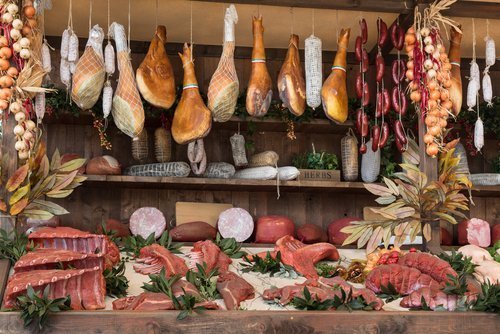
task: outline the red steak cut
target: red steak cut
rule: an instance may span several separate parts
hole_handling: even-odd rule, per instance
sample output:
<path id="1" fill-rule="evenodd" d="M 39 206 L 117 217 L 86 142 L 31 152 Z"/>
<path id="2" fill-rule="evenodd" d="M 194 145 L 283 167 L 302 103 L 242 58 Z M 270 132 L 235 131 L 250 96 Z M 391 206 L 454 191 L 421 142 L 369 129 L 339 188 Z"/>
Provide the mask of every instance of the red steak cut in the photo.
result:
<path id="1" fill-rule="evenodd" d="M 161 245 L 154 244 L 141 248 L 139 258 L 135 259 L 138 264 L 133 266 L 134 270 L 139 273 L 146 275 L 153 274 L 158 274 L 164 267 L 166 276 L 169 277 L 178 274 L 184 277 L 188 269 L 183 259 L 175 255 Z"/>
<path id="2" fill-rule="evenodd" d="M 222 296 L 227 309 L 230 310 L 238 309 L 242 301 L 249 299 L 254 298 L 255 294 L 255 290 L 254 287 L 241 277 L 236 274 L 232 272 L 227 272 L 222 274 L 218 277 L 216 286 L 218 291 Z"/>
<path id="3" fill-rule="evenodd" d="M 438 282 L 447 282 L 449 279 L 448 275 L 455 277 L 457 277 L 457 274 L 450 265 L 449 263 L 435 256 L 428 253 L 409 253 L 399 258 L 398 264 L 417 269 L 421 271 L 421 272 L 430 276 Z"/>
<path id="4" fill-rule="evenodd" d="M 15 308 L 17 297 L 26 293 L 27 286 L 31 285 L 35 291 L 43 291 L 48 284 L 50 288 L 49 298 L 53 299 L 64 297 L 68 295 L 71 297 L 71 308 L 75 310 L 80 310 L 84 309 L 89 310 L 101 309 L 105 307 L 105 302 L 106 284 L 100 268 L 97 266 L 93 268 L 81 269 L 53 270 L 39 270 L 17 273 L 11 276 L 8 282 L 4 298 L 4 308 Z"/>
<path id="5" fill-rule="evenodd" d="M 228 271 L 228 268 L 232 261 L 216 244 L 209 240 L 204 241 L 199 241 L 194 244 L 189 255 L 190 259 L 190 268 L 196 268 L 196 264 L 202 264 L 204 261 L 207 265 L 206 270 L 207 273 L 213 269 L 217 267 L 220 274 Z"/>
<path id="6" fill-rule="evenodd" d="M 20 257 L 14 266 L 14 273 L 25 272 L 35 270 L 64 269 L 72 268 L 77 269 L 92 268 L 99 266 L 102 270 L 103 266 L 103 253 L 93 254 L 80 253 L 67 250 L 57 249 L 41 249 L 36 249 Z"/>
<path id="7" fill-rule="evenodd" d="M 70 250 L 75 252 L 91 254 L 99 253 L 103 253 L 105 258 L 105 266 L 108 268 L 119 262 L 120 256 L 119 251 L 116 245 L 104 235 L 98 235 L 86 232 L 76 229 L 68 227 L 45 227 L 30 234 L 28 238 L 33 241 L 35 246 L 38 248 L 59 249 Z"/>
<path id="8" fill-rule="evenodd" d="M 304 298 L 304 289 L 305 285 L 289 285 L 281 288 L 273 287 L 269 289 L 264 290 L 263 295 L 263 300 L 274 300 L 279 299 L 279 304 L 286 305 L 292 301 L 294 297 Z M 314 286 L 307 286 L 312 299 L 314 300 L 316 299 L 321 302 L 328 299 L 332 299 L 336 296 L 340 297 L 341 295 L 340 290 L 335 290 L 331 288 L 320 287 Z"/>
<path id="9" fill-rule="evenodd" d="M 396 291 L 402 295 L 407 295 L 423 287 L 428 287 L 434 289 L 440 289 L 442 285 L 428 275 L 423 273 L 418 269 L 405 266 L 398 264 L 391 264 L 387 265 L 381 265 L 372 270 L 368 275 L 365 282 L 366 287 L 376 293 L 382 293 L 381 286 L 388 287 L 390 282 Z"/>
<path id="10" fill-rule="evenodd" d="M 290 236 L 284 236 L 276 242 L 275 250 L 280 251 L 282 262 L 285 264 L 293 266 L 295 270 L 303 275 L 307 278 L 317 278 L 318 275 L 314 266 L 316 263 L 322 260 L 331 260 L 335 261 L 339 259 L 339 254 L 335 246 L 328 243 L 317 243 L 309 245 L 306 245 Z"/>

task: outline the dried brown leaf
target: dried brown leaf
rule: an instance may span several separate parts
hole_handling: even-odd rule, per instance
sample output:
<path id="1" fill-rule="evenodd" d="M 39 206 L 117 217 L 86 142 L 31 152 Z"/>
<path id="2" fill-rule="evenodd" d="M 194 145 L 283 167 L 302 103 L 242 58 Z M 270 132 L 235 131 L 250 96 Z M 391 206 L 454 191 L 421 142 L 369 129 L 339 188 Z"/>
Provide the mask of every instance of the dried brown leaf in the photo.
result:
<path id="1" fill-rule="evenodd" d="M 23 183 L 27 176 L 29 171 L 29 166 L 30 165 L 26 164 L 16 170 L 13 174 L 8 180 L 6 184 L 6 188 L 9 192 L 13 192 L 14 191 Z"/>

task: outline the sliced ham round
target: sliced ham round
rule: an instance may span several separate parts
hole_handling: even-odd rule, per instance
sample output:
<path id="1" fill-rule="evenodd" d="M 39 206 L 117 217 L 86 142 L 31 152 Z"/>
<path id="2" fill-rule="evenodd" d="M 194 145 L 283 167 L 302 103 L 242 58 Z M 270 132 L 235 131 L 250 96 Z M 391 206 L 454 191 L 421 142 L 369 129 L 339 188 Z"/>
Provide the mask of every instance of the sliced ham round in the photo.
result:
<path id="1" fill-rule="evenodd" d="M 471 219 L 462 221 L 458 226 L 458 241 L 459 245 L 471 244 L 482 247 L 488 247 L 491 242 L 490 225 L 486 221 L 476 218 Z"/>
<path id="2" fill-rule="evenodd" d="M 254 227 L 254 222 L 252 216 L 245 210 L 241 208 L 232 208 L 222 212 L 219 216 L 217 227 L 219 232 L 223 238 L 234 238 L 238 242 L 242 242 L 248 239 L 252 235 Z"/>
<path id="3" fill-rule="evenodd" d="M 145 239 L 154 232 L 155 238 L 159 238 L 164 231 L 166 227 L 166 221 L 164 216 L 161 211 L 153 207 L 143 207 L 138 209 L 131 215 L 129 227 L 133 235 L 139 235 Z"/>
<path id="4" fill-rule="evenodd" d="M 257 221 L 255 242 L 260 243 L 268 243 L 272 244 L 282 237 L 287 235 L 294 236 L 295 228 L 294 222 L 287 217 L 276 215 L 271 215 L 260 217 Z"/>
<path id="5" fill-rule="evenodd" d="M 353 221 L 358 221 L 362 220 L 361 218 L 351 217 L 346 217 L 341 219 L 335 220 L 330 223 L 328 227 L 328 239 L 330 243 L 337 245 L 342 245 L 344 241 L 349 235 L 339 231 L 341 230 L 341 229 L 349 225 Z"/>

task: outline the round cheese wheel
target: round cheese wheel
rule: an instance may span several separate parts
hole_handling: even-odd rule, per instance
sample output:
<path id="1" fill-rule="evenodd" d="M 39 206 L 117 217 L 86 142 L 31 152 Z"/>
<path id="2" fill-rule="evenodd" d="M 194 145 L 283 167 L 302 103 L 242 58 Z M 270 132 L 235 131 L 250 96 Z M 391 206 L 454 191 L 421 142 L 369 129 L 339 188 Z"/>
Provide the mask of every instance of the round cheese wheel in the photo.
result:
<path id="1" fill-rule="evenodd" d="M 328 227 L 328 238 L 330 243 L 337 245 L 342 245 L 344 241 L 349 235 L 339 231 L 341 230 L 341 229 L 351 224 L 349 223 L 353 221 L 359 221 L 363 219 L 352 217 L 346 217 L 341 219 L 335 220 L 330 223 Z"/>
<path id="2" fill-rule="evenodd" d="M 273 215 L 268 216 L 264 216 L 260 217 L 257 221 L 256 230 L 255 242 L 260 243 L 275 243 L 279 239 L 284 236 L 289 235 L 294 236 L 295 232 L 295 226 L 292 220 L 285 216 Z"/>
<path id="3" fill-rule="evenodd" d="M 249 213 L 245 210 L 241 208 L 233 208 L 223 211 L 219 216 L 217 227 L 219 232 L 223 238 L 234 238 L 238 242 L 242 242 L 248 239 L 252 235 L 254 227 L 254 223 L 253 219 Z"/>
<path id="4" fill-rule="evenodd" d="M 328 239 L 326 234 L 322 227 L 310 223 L 306 223 L 298 228 L 296 233 L 298 239 L 304 243 L 309 244 L 320 242 L 326 242 Z"/>
<path id="5" fill-rule="evenodd" d="M 155 238 L 159 238 L 164 231 L 166 227 L 166 221 L 164 216 L 161 211 L 153 207 L 143 207 L 138 209 L 131 215 L 130 220 L 129 226 L 130 230 L 134 236 L 139 235 L 145 239 L 154 232 Z"/>

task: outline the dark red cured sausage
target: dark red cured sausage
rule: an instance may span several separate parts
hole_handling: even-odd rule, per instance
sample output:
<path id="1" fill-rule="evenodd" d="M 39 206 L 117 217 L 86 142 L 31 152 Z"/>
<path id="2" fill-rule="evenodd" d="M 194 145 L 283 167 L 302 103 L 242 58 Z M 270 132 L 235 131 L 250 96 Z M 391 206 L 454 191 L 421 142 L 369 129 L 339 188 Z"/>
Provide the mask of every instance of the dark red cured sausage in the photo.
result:
<path id="1" fill-rule="evenodd" d="M 406 96 L 403 91 L 400 92 L 401 100 L 401 112 L 400 110 L 401 115 L 405 116 L 407 109 L 408 101 L 406 97 Z"/>
<path id="2" fill-rule="evenodd" d="M 364 44 L 366 44 L 368 39 L 367 24 L 365 18 L 361 19 L 359 23 L 360 23 L 361 32 L 362 42 Z"/>
<path id="3" fill-rule="evenodd" d="M 360 36 L 358 36 L 355 41 L 355 56 L 357 61 L 360 62 L 362 61 L 362 37 Z"/>
<path id="4" fill-rule="evenodd" d="M 389 33 L 392 45 L 393 45 L 395 49 L 398 42 L 397 37 L 397 27 L 398 27 L 396 22 L 395 22 L 390 26 L 389 31 Z"/>
<path id="5" fill-rule="evenodd" d="M 364 47 L 362 50 L 362 72 L 365 73 L 368 71 L 369 65 L 369 56 L 367 51 Z"/>
<path id="6" fill-rule="evenodd" d="M 362 143 L 359 149 L 359 151 L 361 154 L 365 154 L 367 150 L 367 147 L 365 143 Z"/>
<path id="7" fill-rule="evenodd" d="M 363 94 L 363 89 L 362 74 L 360 73 L 358 73 L 356 77 L 355 86 L 355 88 L 356 94 L 358 98 L 362 98 Z"/>
<path id="8" fill-rule="evenodd" d="M 403 48 L 404 44 L 404 39 L 405 33 L 404 29 L 400 26 L 397 26 L 397 42 L 395 46 L 396 49 L 400 51 Z"/>
<path id="9" fill-rule="evenodd" d="M 401 153 L 405 152 L 406 148 L 405 150 L 405 145 L 401 143 L 401 142 L 396 136 L 395 143 L 396 141 L 396 146 L 399 152 Z"/>
<path id="10" fill-rule="evenodd" d="M 383 108 L 382 106 L 383 100 L 382 94 L 381 92 L 377 92 L 376 97 L 376 104 L 375 113 L 375 117 L 378 118 L 382 116 L 382 112 Z"/>
<path id="11" fill-rule="evenodd" d="M 363 87 L 363 97 L 362 102 L 363 106 L 367 106 L 370 102 L 370 94 L 368 84 L 365 80 Z"/>
<path id="12" fill-rule="evenodd" d="M 382 55 L 383 54 L 378 53 L 376 59 L 376 81 L 380 83 L 382 80 L 384 76 L 385 66 L 385 61 Z"/>
<path id="13" fill-rule="evenodd" d="M 390 96 L 388 89 L 385 88 L 382 90 L 383 106 L 382 110 L 384 115 L 387 115 L 389 112 L 391 107 Z"/>
<path id="14" fill-rule="evenodd" d="M 371 135 L 372 141 L 372 151 L 375 152 L 378 150 L 379 146 L 380 133 L 380 129 L 379 125 L 374 125 L 372 128 L 372 137 Z"/>
<path id="15" fill-rule="evenodd" d="M 361 130 L 362 119 L 363 111 L 361 108 L 358 108 L 356 114 L 356 128 L 358 133 L 361 134 L 362 131 Z"/>
<path id="16" fill-rule="evenodd" d="M 388 31 L 387 24 L 380 18 L 379 17 L 377 21 L 378 33 L 379 31 L 378 43 L 379 47 L 383 47 L 387 41 L 388 37 Z"/>
<path id="17" fill-rule="evenodd" d="M 407 140 L 402 123 L 400 120 L 396 120 L 394 123 L 394 132 L 396 137 L 401 143 L 401 144 L 405 145 L 407 144 Z"/>
<path id="18" fill-rule="evenodd" d="M 367 114 L 366 113 L 362 115 L 361 130 L 361 136 L 364 137 L 368 136 L 369 132 L 369 119 Z"/>
<path id="19" fill-rule="evenodd" d="M 399 90 L 398 86 L 394 86 L 392 89 L 391 95 L 392 101 L 392 105 L 395 112 L 399 114 L 401 110 L 399 102 Z"/>
<path id="20" fill-rule="evenodd" d="M 406 66 L 403 60 L 394 60 L 392 64 L 391 70 L 391 74 L 392 80 L 395 85 L 397 85 L 403 81 L 405 77 L 406 70 Z"/>
<path id="21" fill-rule="evenodd" d="M 379 148 L 383 148 L 387 142 L 387 141 L 389 137 L 389 124 L 385 122 L 384 122 L 381 127 L 381 132 L 379 144 Z"/>

